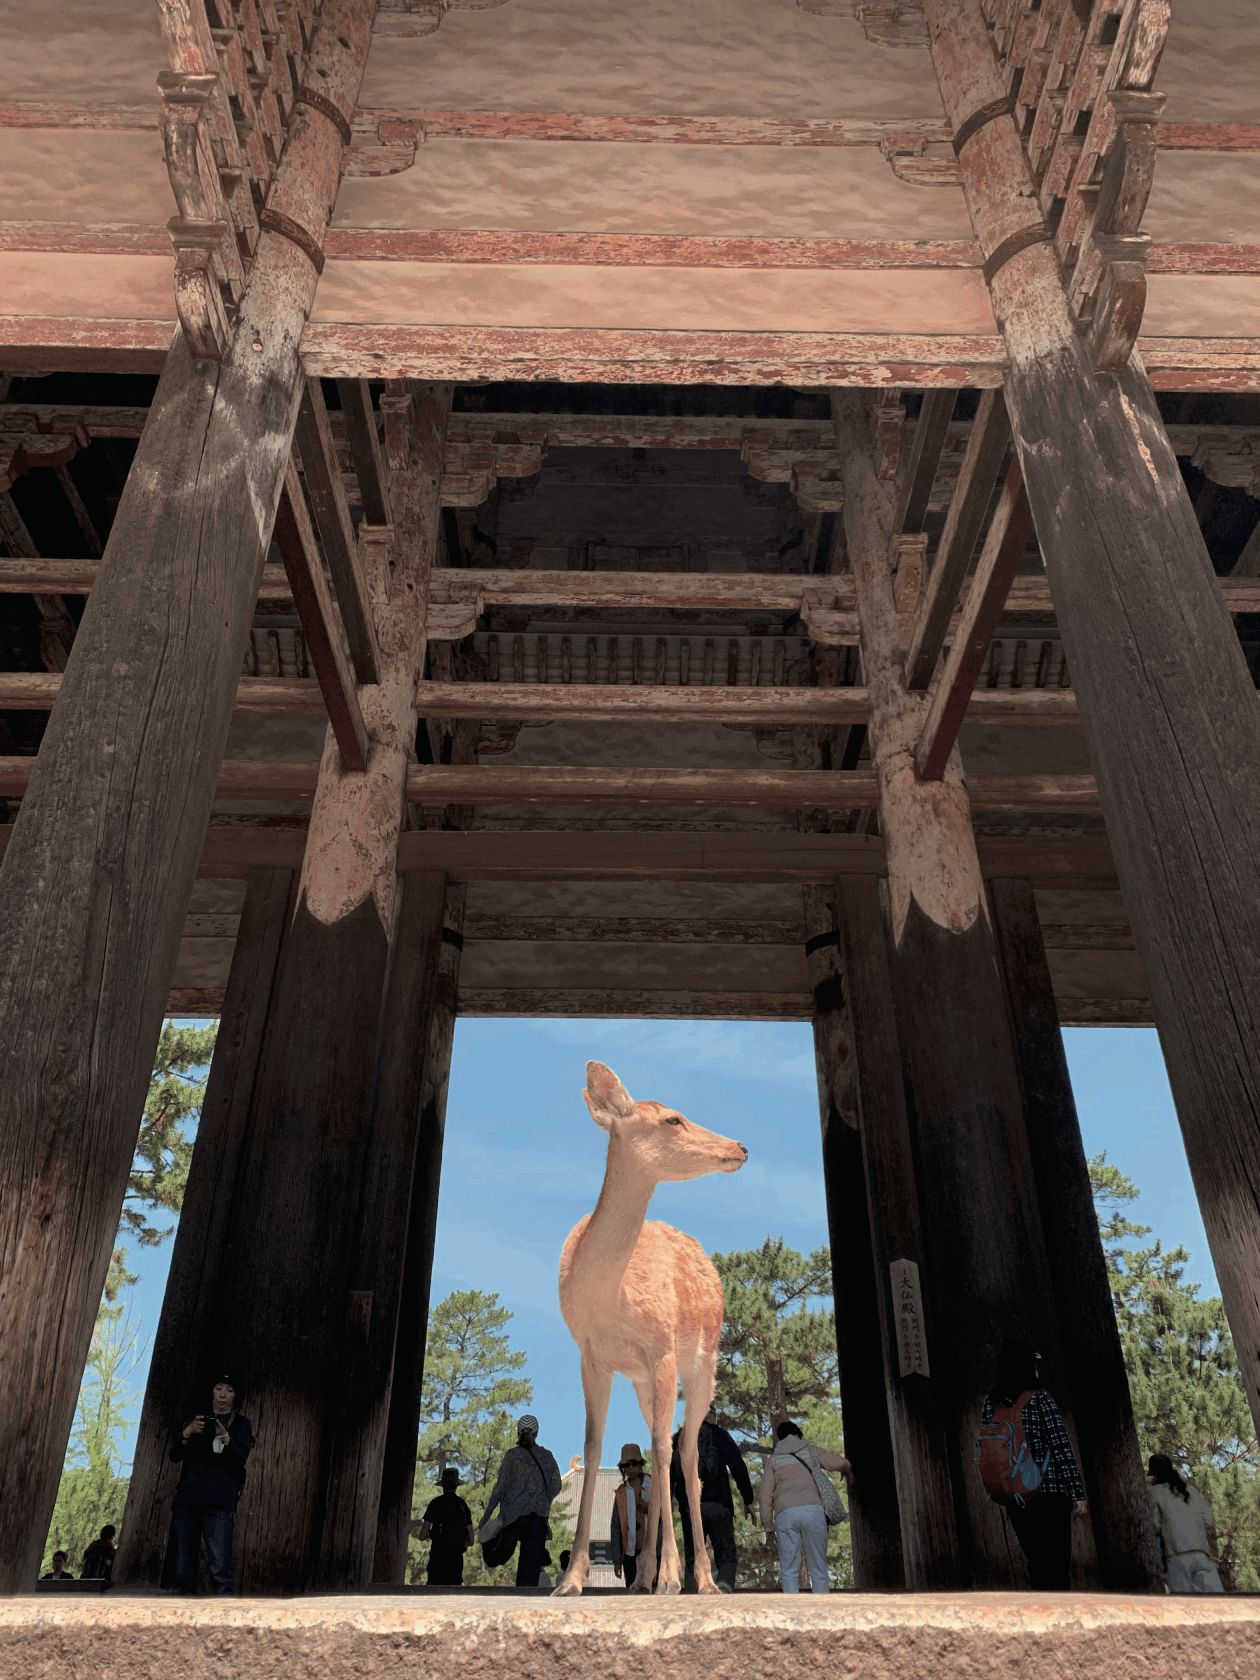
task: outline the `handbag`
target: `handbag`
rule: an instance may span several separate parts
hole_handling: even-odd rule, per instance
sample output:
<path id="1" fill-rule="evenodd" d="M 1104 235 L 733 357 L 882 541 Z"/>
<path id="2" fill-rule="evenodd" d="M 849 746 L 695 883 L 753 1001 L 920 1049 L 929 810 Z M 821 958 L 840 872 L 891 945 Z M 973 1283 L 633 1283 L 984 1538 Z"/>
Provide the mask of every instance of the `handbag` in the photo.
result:
<path id="1" fill-rule="evenodd" d="M 847 1520 L 848 1514 L 838 1492 L 828 1476 L 819 1466 L 802 1457 L 793 1451 L 790 1455 L 809 1470 L 828 1526 L 835 1526 Z"/>

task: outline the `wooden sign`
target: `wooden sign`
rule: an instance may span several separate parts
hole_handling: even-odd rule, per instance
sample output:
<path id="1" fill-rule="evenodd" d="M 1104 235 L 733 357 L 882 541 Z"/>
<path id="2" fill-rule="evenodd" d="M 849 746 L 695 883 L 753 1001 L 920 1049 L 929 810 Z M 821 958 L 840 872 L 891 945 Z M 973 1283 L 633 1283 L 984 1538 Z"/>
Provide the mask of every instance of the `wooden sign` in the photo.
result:
<path id="1" fill-rule="evenodd" d="M 911 1374 L 930 1375 L 918 1265 L 912 1261 L 898 1258 L 890 1264 L 900 1374 L 903 1378 Z"/>

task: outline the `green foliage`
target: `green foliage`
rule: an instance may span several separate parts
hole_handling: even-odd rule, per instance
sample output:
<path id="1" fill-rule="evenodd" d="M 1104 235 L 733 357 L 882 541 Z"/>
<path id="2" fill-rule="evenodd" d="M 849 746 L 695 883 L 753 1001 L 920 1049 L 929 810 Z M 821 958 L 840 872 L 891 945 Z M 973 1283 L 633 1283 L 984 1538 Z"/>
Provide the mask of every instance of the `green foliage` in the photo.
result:
<path id="1" fill-rule="evenodd" d="M 498 1294 L 457 1290 L 433 1307 L 428 1328 L 413 1511 L 413 1530 L 418 1528 L 428 1502 L 437 1495 L 440 1473 L 449 1466 L 458 1469 L 463 1484 L 458 1490 L 479 1522 L 504 1453 L 516 1442 L 515 1418 L 532 1400 L 532 1384 L 521 1374 L 527 1356 L 512 1349 L 506 1331 L 514 1315 L 499 1303 Z M 485 1569 L 479 1547 L 465 1553 L 464 1584 L 505 1584 L 512 1579 L 511 1571 L 493 1574 Z M 408 1580 L 413 1584 L 423 1581 L 428 1545 L 413 1537 L 409 1544 Z M 558 1557 L 557 1529 L 553 1522 L 552 1557 Z"/>
<path id="2" fill-rule="evenodd" d="M 712 1256 L 726 1292 L 726 1316 L 718 1361 L 715 1403 L 719 1419 L 743 1446 L 756 1489 L 762 1463 L 773 1446 L 774 1426 L 785 1416 L 798 1423 L 809 1441 L 833 1450 L 843 1451 L 843 1430 L 838 1398 L 838 1371 L 829 1250 L 824 1246 L 802 1255 L 777 1238 L 768 1238 L 759 1249 Z M 736 1536 L 740 1559 L 740 1586 L 773 1591 L 778 1585 L 777 1549 L 767 1542 L 758 1516 L 746 1519 L 736 1503 Z M 850 1586 L 853 1579 L 850 1534 L 846 1523 L 829 1530 L 829 1561 L 834 1586 Z"/>
<path id="3" fill-rule="evenodd" d="M 107 1523 L 120 1524 L 129 1484 L 120 1464 L 119 1439 L 130 1422 L 129 1409 L 136 1396 L 130 1380 L 137 1363 L 136 1334 L 119 1307 L 105 1310 L 97 1322 L 78 1401 L 74 1425 L 40 1571 L 48 1571 L 54 1550 L 66 1550 L 71 1574 L 79 1575 L 84 1549 Z"/>
<path id="4" fill-rule="evenodd" d="M 160 1210 L 177 1215 L 182 1207 L 192 1149 L 189 1129 L 199 1117 L 218 1026 L 194 1027 L 166 1021 L 163 1025 L 142 1117 L 122 1214 L 120 1234 L 148 1246 L 158 1246 L 173 1233 L 174 1224 L 156 1225 L 149 1215 Z"/>
<path id="5" fill-rule="evenodd" d="M 1183 1248 L 1165 1249 L 1159 1241 L 1143 1246 L 1152 1229 L 1128 1218 L 1125 1212 L 1139 1197 L 1138 1187 L 1100 1154 L 1089 1165 L 1143 1456 L 1162 1451 L 1191 1476 L 1216 1514 L 1222 1578 L 1237 1590 L 1260 1590 L 1260 1452 L 1222 1302 L 1217 1296 L 1201 1300 L 1198 1286 L 1183 1279 L 1189 1256 Z"/>

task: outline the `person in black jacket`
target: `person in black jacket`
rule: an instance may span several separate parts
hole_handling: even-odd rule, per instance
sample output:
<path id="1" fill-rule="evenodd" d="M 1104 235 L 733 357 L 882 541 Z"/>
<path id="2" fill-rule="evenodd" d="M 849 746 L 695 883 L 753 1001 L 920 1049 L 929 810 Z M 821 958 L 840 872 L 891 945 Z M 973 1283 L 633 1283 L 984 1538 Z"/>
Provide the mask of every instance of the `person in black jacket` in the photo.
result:
<path id="1" fill-rule="evenodd" d="M 228 1596 L 236 1591 L 231 1559 L 235 1511 L 245 1479 L 245 1461 L 253 1445 L 252 1425 L 238 1410 L 238 1387 L 234 1377 L 222 1374 L 213 1384 L 211 1412 L 190 1418 L 172 1444 L 169 1457 L 183 1466 L 173 1501 L 172 1538 L 175 1555 L 175 1591 L 189 1595 L 194 1589 L 202 1540 L 215 1593 Z"/>
<path id="2" fill-rule="evenodd" d="M 733 1475 L 747 1515 L 751 1515 L 754 1495 L 751 1480 L 742 1455 L 732 1436 L 717 1423 L 715 1411 L 711 1407 L 699 1429 L 698 1449 L 703 1535 L 713 1545 L 714 1575 L 720 1591 L 734 1592 L 737 1568 L 737 1554 L 734 1533 L 734 1510 L 729 1476 Z M 694 1548 L 685 1483 L 679 1452 L 679 1433 L 675 1433 L 670 1471 L 671 1493 L 681 1510 L 685 1558 L 684 1590 L 694 1591 Z"/>
<path id="3" fill-rule="evenodd" d="M 474 1544 L 475 1536 L 471 1511 L 465 1501 L 455 1493 L 461 1481 L 458 1470 L 452 1467 L 443 1470 L 439 1480 L 443 1492 L 426 1506 L 418 1539 L 431 1541 L 426 1578 L 428 1585 L 459 1586 L 463 1583 L 464 1553 Z"/>

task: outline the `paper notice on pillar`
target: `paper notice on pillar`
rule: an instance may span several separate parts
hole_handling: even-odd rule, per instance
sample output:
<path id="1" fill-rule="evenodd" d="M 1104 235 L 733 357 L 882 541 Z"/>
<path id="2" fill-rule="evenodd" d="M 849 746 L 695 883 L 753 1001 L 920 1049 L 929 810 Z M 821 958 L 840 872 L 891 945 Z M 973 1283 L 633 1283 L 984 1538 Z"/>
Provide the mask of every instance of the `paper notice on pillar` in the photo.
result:
<path id="1" fill-rule="evenodd" d="M 930 1376 L 918 1266 L 915 1262 L 904 1259 L 895 1259 L 890 1266 L 897 1337 L 900 1376 L 904 1377 L 914 1374 Z"/>

